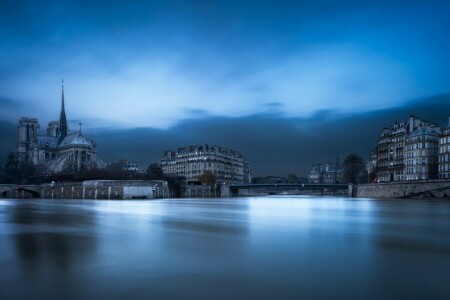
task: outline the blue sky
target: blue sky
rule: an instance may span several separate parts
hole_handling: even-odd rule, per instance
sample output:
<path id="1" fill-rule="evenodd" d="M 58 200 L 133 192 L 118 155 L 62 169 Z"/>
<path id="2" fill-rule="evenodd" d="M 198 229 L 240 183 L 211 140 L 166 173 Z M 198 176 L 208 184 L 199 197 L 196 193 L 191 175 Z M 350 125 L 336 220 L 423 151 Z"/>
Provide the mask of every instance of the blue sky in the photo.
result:
<path id="1" fill-rule="evenodd" d="M 158 130 L 171 130 L 189 122 L 234 118 L 251 120 L 255 116 L 274 116 L 281 121 L 297 120 L 292 126 L 304 129 L 313 124 L 383 111 L 408 107 L 412 100 L 448 94 L 450 87 L 450 1 L 231 1 L 64 1 L 0 1 L 0 120 L 16 123 L 20 116 L 34 116 L 40 118 L 41 126 L 59 117 L 60 85 L 62 77 L 65 81 L 67 115 L 72 124 L 82 121 L 87 131 L 98 132 L 105 129 L 130 130 L 134 128 L 152 128 Z M 448 111 L 443 111 L 441 117 L 446 118 Z"/>

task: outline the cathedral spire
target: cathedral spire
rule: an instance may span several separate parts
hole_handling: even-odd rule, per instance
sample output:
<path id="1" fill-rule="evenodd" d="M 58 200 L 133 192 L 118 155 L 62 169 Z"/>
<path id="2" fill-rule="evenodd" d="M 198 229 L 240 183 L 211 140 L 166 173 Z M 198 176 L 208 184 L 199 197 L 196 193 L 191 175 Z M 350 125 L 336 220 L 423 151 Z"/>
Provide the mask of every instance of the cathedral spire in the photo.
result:
<path id="1" fill-rule="evenodd" d="M 62 89 L 61 108 L 59 124 L 59 139 L 62 140 L 68 133 L 68 129 L 66 116 L 65 112 L 64 93 L 64 81 L 62 78 Z"/>

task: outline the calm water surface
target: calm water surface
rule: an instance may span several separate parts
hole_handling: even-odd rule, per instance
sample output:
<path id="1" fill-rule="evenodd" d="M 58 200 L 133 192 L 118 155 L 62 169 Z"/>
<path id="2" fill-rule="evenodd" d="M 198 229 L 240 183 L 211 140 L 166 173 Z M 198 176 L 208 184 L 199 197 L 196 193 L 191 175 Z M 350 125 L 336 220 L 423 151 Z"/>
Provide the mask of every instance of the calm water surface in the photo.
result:
<path id="1" fill-rule="evenodd" d="M 450 299 L 450 201 L 416 200 L 382 200 L 317 197 L 270 197 L 255 198 L 213 199 L 177 199 L 126 201 L 38 200 L 0 199 L 0 299 L 294 299 Z"/>

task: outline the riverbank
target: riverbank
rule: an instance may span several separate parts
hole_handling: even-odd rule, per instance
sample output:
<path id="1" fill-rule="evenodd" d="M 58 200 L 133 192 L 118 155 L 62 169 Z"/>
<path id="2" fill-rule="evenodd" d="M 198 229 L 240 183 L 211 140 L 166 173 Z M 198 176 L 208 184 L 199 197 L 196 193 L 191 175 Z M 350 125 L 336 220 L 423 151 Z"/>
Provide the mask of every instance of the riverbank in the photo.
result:
<path id="1" fill-rule="evenodd" d="M 363 184 L 356 186 L 356 197 L 371 198 L 421 198 L 425 197 L 430 198 L 450 198 L 450 181 L 437 180 L 435 181 L 418 181 L 406 182 L 384 183 Z"/>

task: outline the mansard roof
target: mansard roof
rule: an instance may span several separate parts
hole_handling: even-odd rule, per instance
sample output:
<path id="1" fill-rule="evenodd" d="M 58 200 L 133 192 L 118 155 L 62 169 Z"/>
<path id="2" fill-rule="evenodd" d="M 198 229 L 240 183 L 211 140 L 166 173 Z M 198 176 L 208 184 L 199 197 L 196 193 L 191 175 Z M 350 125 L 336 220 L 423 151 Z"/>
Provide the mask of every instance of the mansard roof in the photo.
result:
<path id="1" fill-rule="evenodd" d="M 433 127 L 431 128 L 427 127 L 423 127 L 418 129 L 417 129 L 413 131 L 413 132 L 409 134 L 409 137 L 411 137 L 423 135 L 438 135 L 439 131 L 440 131 L 438 127 Z"/>

